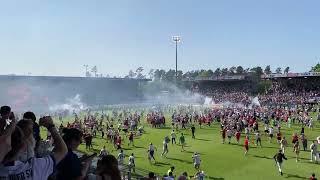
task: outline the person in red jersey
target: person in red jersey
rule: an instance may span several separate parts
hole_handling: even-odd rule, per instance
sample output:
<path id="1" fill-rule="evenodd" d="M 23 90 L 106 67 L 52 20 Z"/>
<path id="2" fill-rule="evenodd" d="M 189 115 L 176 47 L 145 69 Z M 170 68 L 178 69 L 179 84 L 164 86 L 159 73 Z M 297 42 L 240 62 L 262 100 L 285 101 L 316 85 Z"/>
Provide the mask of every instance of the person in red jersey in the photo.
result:
<path id="1" fill-rule="evenodd" d="M 241 134 L 238 130 L 235 134 L 237 143 L 239 144 L 240 140 Z"/>
<path id="2" fill-rule="evenodd" d="M 282 139 L 282 136 L 280 131 L 276 134 L 277 136 L 277 141 L 279 145 Z"/>
<path id="3" fill-rule="evenodd" d="M 247 135 L 244 142 L 245 156 L 246 156 L 249 150 L 249 139 Z"/>

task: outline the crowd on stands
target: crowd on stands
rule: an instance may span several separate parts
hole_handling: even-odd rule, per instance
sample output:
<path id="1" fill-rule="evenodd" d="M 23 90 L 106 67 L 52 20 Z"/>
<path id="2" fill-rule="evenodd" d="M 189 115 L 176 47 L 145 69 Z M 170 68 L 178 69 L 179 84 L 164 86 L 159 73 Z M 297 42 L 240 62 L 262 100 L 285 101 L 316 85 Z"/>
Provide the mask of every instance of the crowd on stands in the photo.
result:
<path id="1" fill-rule="evenodd" d="M 265 92 L 260 94 L 254 95 L 250 91 L 250 85 L 244 83 L 244 84 L 225 85 L 221 84 L 210 88 L 205 86 L 201 88 L 200 92 L 208 97 L 212 98 L 212 104 L 228 104 L 230 103 L 244 106 L 245 107 L 249 107 L 252 105 L 254 97 L 258 97 L 261 106 L 283 106 L 294 107 L 298 105 L 303 105 L 303 104 L 316 102 L 316 100 L 320 100 L 320 88 L 313 83 L 309 83 L 305 85 L 304 81 L 295 81 L 296 84 L 286 82 L 273 81 L 271 86 L 269 89 L 265 89 Z"/>

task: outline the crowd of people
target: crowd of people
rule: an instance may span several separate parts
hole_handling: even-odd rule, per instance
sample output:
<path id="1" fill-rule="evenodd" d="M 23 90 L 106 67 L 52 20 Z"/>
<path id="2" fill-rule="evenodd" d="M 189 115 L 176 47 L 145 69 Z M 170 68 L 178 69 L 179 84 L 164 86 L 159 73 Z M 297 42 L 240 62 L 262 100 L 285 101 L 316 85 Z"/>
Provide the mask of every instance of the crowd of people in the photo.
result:
<path id="1" fill-rule="evenodd" d="M 201 87 L 197 86 L 199 90 L 198 91 L 210 98 L 213 104 L 223 104 L 228 106 L 228 104 L 246 107 L 250 107 L 254 103 L 252 98 L 257 97 L 261 106 L 282 106 L 293 107 L 304 104 L 309 103 L 314 103 L 320 99 L 320 90 L 318 85 L 317 87 L 317 81 L 310 81 L 310 83 L 305 83 L 305 81 L 299 81 L 297 80 L 293 82 L 289 81 L 272 81 L 270 87 L 265 89 L 263 93 L 255 95 L 251 92 L 252 88 L 248 82 L 239 83 L 227 84 L 219 84 L 214 86 L 208 87 L 205 86 Z"/>
<path id="2" fill-rule="evenodd" d="M 243 144 L 244 156 L 249 155 L 251 145 L 263 148 L 262 137 L 268 138 L 269 142 L 278 144 L 279 150 L 273 157 L 278 168 L 280 175 L 283 175 L 283 163 L 286 158 L 287 149 L 291 146 L 296 156 L 296 162 L 300 161 L 300 151 L 310 150 L 310 162 L 315 163 L 320 162 L 318 147 L 320 143 L 320 136 L 316 140 L 312 137 L 307 137 L 305 132 L 313 129 L 316 123 L 320 118 L 314 120 L 311 114 L 319 111 L 318 105 L 310 100 L 320 96 L 319 89 L 301 90 L 294 89 L 275 81 L 265 94 L 258 95 L 259 102 L 253 105 L 252 98 L 246 88 L 227 90 L 217 88 L 210 91 L 205 95 L 211 95 L 213 102 L 217 104 L 227 102 L 234 104 L 240 104 L 244 106 L 227 106 L 218 108 L 191 106 L 163 106 L 148 108 L 137 108 L 119 107 L 111 109 L 111 113 L 92 111 L 88 110 L 83 112 L 74 113 L 74 121 L 63 122 L 64 117 L 69 115 L 65 112 L 55 114 L 62 123 L 57 128 L 52 117 L 46 116 L 39 118 L 32 112 L 25 112 L 20 118 L 16 117 L 9 106 L 2 106 L 0 110 L 0 180 L 12 179 L 35 180 L 69 180 L 73 179 L 110 180 L 130 179 L 131 174 L 137 171 L 134 151 L 125 153 L 123 146 L 125 142 L 134 149 L 136 138 L 145 135 L 144 125 L 148 125 L 152 128 L 162 128 L 168 125 L 171 129 L 167 136 L 163 137 L 161 156 L 165 158 L 170 153 L 169 149 L 170 145 L 179 144 L 183 153 L 186 149 L 187 140 L 182 130 L 187 130 L 191 132 L 192 138 L 196 140 L 196 131 L 206 126 L 220 125 L 221 143 L 226 144 Z M 107 149 L 104 145 L 99 154 L 84 155 L 80 156 L 77 152 L 80 145 L 84 141 L 87 151 L 93 150 L 93 141 L 98 135 L 108 143 L 113 145 L 113 149 Z M 203 180 L 206 176 L 202 166 L 201 153 L 195 151 L 191 158 L 196 172 L 192 177 L 198 180 Z M 168 180 L 177 179 L 182 180 L 191 178 L 185 171 L 180 175 L 175 174 L 175 168 L 173 165 L 161 178 Z M 147 148 L 146 158 L 152 163 L 158 163 L 155 154 L 157 148 L 151 141 Z M 294 127 L 300 126 L 300 130 L 293 133 L 290 138 L 283 133 L 283 125 L 290 129 Z M 47 137 L 41 137 L 40 127 L 47 128 Z M 146 179 L 160 179 L 155 173 L 150 172 Z M 110 152 L 116 152 L 118 156 L 113 156 Z M 314 173 L 309 179 L 316 179 Z M 171 118 L 166 119 L 166 114 L 170 114 Z M 97 162 L 91 163 L 97 158 Z"/>

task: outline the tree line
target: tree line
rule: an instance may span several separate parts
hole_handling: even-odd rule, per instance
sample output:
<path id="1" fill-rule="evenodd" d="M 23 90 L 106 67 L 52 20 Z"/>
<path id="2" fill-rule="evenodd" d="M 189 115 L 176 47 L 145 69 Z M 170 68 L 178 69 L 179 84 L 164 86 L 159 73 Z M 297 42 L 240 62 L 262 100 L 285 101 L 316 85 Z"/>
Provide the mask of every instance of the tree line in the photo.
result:
<path id="1" fill-rule="evenodd" d="M 259 77 L 264 74 L 272 74 L 271 66 L 269 65 L 263 69 L 263 68 L 259 66 L 250 68 L 244 68 L 241 66 L 233 66 L 229 68 L 218 68 L 214 70 L 214 71 L 210 69 L 206 70 L 205 69 L 188 71 L 184 72 L 180 70 L 180 71 L 177 72 L 177 80 L 188 79 L 204 78 L 215 77 L 227 76 L 242 75 L 250 75 Z M 171 69 L 167 71 L 162 69 L 151 69 L 149 72 L 147 77 L 152 78 L 150 79 L 157 80 L 174 81 L 175 79 L 176 73 L 175 75 L 175 70 Z M 290 69 L 289 67 L 286 67 L 283 71 L 281 67 L 278 67 L 275 71 L 275 73 L 280 74 L 285 73 L 289 73 Z"/>
<path id="2" fill-rule="evenodd" d="M 267 75 L 274 73 L 279 74 L 286 74 L 290 72 L 290 66 L 283 69 L 280 67 L 276 68 L 273 72 L 270 65 L 269 65 L 265 67 L 258 66 L 250 68 L 245 68 L 241 66 L 233 66 L 229 68 L 217 68 L 213 71 L 212 69 L 208 69 L 194 70 L 184 72 L 180 70 L 177 73 L 177 80 L 188 79 L 204 78 L 215 77 L 227 76 L 242 75 L 249 75 L 259 77 L 264 74 Z M 175 70 L 171 69 L 167 70 L 161 69 L 152 69 L 148 72 L 145 72 L 143 67 L 139 67 L 135 70 L 130 70 L 127 75 L 123 76 L 125 78 L 142 79 L 149 78 L 155 80 L 176 81 L 176 74 Z M 104 76 L 98 73 L 97 66 L 93 66 L 92 68 L 86 71 L 86 77 L 112 77 L 109 75 Z M 320 63 L 318 63 L 311 68 L 310 72 L 320 72 Z M 118 78 L 117 76 L 113 78 Z"/>

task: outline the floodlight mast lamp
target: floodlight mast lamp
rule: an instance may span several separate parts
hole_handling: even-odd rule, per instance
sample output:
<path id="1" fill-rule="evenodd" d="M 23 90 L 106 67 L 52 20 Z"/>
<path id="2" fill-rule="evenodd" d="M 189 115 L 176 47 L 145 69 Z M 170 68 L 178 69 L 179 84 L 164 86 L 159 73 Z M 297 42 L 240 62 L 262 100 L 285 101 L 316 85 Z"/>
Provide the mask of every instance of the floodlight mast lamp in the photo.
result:
<path id="1" fill-rule="evenodd" d="M 175 51 L 176 49 L 176 69 L 175 73 L 176 79 L 177 81 L 178 75 L 178 51 L 177 47 L 178 49 L 178 44 L 181 40 L 181 37 L 179 36 L 173 36 L 172 38 L 175 43 L 176 47 Z"/>

